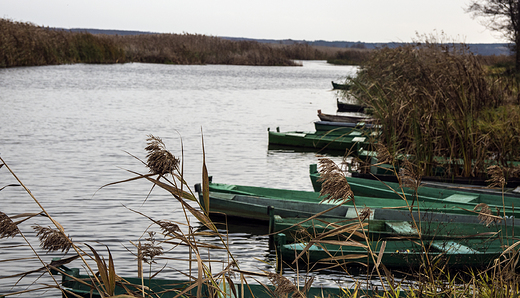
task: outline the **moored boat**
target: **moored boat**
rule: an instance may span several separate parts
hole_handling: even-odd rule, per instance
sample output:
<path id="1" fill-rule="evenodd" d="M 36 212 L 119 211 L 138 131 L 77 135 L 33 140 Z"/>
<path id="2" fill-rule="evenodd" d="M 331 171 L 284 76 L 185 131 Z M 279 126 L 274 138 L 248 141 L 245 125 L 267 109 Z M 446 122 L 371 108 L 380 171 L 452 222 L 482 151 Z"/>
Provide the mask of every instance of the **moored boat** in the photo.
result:
<path id="1" fill-rule="evenodd" d="M 147 297 L 158 297 L 165 298 L 197 296 L 198 287 L 195 282 L 190 282 L 186 280 L 179 280 L 154 278 L 150 279 L 146 278 L 143 279 L 135 277 L 127 277 L 116 280 L 114 293 L 115 295 L 136 294 L 142 298 L 145 293 Z M 61 283 L 63 295 L 63 297 L 75 297 L 96 298 L 107 297 L 101 295 L 97 289 L 101 288 L 98 283 L 93 283 L 93 279 L 91 275 L 80 274 L 80 268 L 70 268 L 62 265 L 51 271 L 54 275 L 61 275 L 62 279 Z M 206 298 L 209 293 L 207 285 L 202 284 L 201 292 Z"/>
<path id="2" fill-rule="evenodd" d="M 510 226 L 494 223 L 487 225 L 481 223 L 447 222 L 420 221 L 414 222 L 410 221 L 388 220 L 366 219 L 361 221 L 356 218 L 342 218 L 318 217 L 305 219 L 299 218 L 285 218 L 275 214 L 272 210 L 269 225 L 269 235 L 275 235 L 281 232 L 285 234 L 287 243 L 306 241 L 317 238 L 322 239 L 344 240 L 346 239 L 363 240 L 367 237 L 372 240 L 380 240 L 402 238 L 418 240 L 475 238 L 490 239 L 500 238 L 506 240 L 520 235 L 520 227 Z"/>
<path id="3" fill-rule="evenodd" d="M 418 241 L 402 240 L 376 241 L 344 241 L 345 245 L 338 245 L 327 243 L 295 243 L 287 244 L 284 233 L 276 235 L 276 247 L 280 256 L 286 263 L 291 264 L 296 260 L 296 256 L 307 263 L 314 264 L 320 263 L 331 266 L 340 263 L 347 263 L 351 265 L 366 265 L 373 266 L 380 257 L 380 264 L 390 268 L 417 268 L 428 263 L 427 259 L 432 263 L 441 262 L 440 266 L 445 265 L 451 268 L 486 267 L 494 260 L 500 258 L 504 250 L 504 243 L 500 240 L 489 241 L 481 239 L 444 240 L 429 240 L 421 245 Z M 374 252 L 375 256 L 370 256 L 369 249 Z"/>
<path id="4" fill-rule="evenodd" d="M 232 216 L 268 222 L 270 218 L 267 208 L 274 208 L 274 214 L 283 217 L 308 218 L 319 213 L 326 217 L 344 218 L 357 218 L 364 208 L 369 219 L 409 221 L 413 220 L 417 221 L 460 222 L 477 223 L 481 222 L 478 212 L 472 212 L 476 204 L 468 202 L 453 200 L 418 200 L 406 202 L 402 199 L 382 198 L 355 195 L 355 199 L 342 203 L 322 203 L 322 198 L 318 192 L 301 191 L 214 183 L 209 183 L 209 207 L 204 204 L 201 184 L 195 184 L 195 189 L 199 194 L 199 201 L 203 208 L 212 212 L 216 212 Z M 520 219 L 493 217 L 505 224 L 520 224 Z M 520 216 L 520 212 L 512 208 L 506 208 L 500 213 L 509 216 Z"/>
<path id="5" fill-rule="evenodd" d="M 316 132 L 326 132 L 340 134 L 345 134 L 349 133 L 353 131 L 357 131 L 361 132 L 365 134 L 369 134 L 374 131 L 375 131 L 376 127 L 375 125 L 368 123 L 361 122 L 351 123 L 342 122 L 320 121 L 315 121 L 314 124 Z"/>
<path id="6" fill-rule="evenodd" d="M 423 180 L 417 190 L 406 187 L 402 187 L 396 182 L 383 181 L 354 177 L 346 177 L 348 183 L 355 195 L 397 199 L 405 197 L 410 200 L 417 199 L 423 201 L 456 202 L 475 206 L 482 203 L 486 204 L 495 210 L 504 207 L 507 209 L 514 208 L 520 197 L 520 193 L 510 190 L 506 192 L 500 190 L 474 186 L 470 187 L 461 185 L 434 183 Z M 318 172 L 316 164 L 311 164 L 309 168 L 311 182 L 315 191 L 321 191 L 320 173 Z"/>
<path id="7" fill-rule="evenodd" d="M 372 151 L 363 150 L 358 152 L 358 156 L 362 156 L 366 164 L 360 168 L 355 170 L 349 170 L 349 173 L 354 177 L 370 179 L 393 182 L 399 182 L 398 178 L 395 173 L 399 171 L 399 167 L 403 164 L 404 156 L 401 155 L 397 156 L 395 161 L 396 165 L 392 165 L 384 163 L 379 163 L 377 157 L 377 153 Z M 434 183 L 468 185 L 468 187 L 481 186 L 487 186 L 491 178 L 485 172 L 476 177 L 464 177 L 451 175 L 447 174 L 445 169 L 441 166 L 447 164 L 446 159 L 441 157 L 434 157 L 434 162 L 440 166 L 436 167 L 435 176 L 422 176 L 420 180 L 430 183 Z M 507 177 L 504 192 L 511 193 L 515 188 L 520 186 L 520 178 L 516 177 Z M 450 161 L 462 167 L 464 161 L 455 159 Z M 520 167 L 520 162 L 516 161 L 510 161 L 510 166 Z M 489 160 L 485 162 L 490 165 L 495 165 L 495 161 Z M 412 158 L 410 155 L 406 158 Z"/>
<path id="8" fill-rule="evenodd" d="M 331 81 L 333 88 L 333 89 L 340 90 L 348 90 L 352 87 L 351 86 L 350 84 L 344 84 L 336 83 L 333 81 Z"/>
<path id="9" fill-rule="evenodd" d="M 147 278 L 143 279 L 134 277 L 126 277 L 116 281 L 115 295 L 135 294 L 135 297 L 158 297 L 164 298 L 181 297 L 197 297 L 198 286 L 196 281 L 178 280 L 169 279 Z M 228 279 L 225 283 L 218 284 L 213 281 L 207 280 L 201 284 L 201 289 L 200 294 L 204 297 L 222 297 L 245 298 L 269 298 L 274 296 L 276 288 L 271 285 L 267 285 L 235 282 L 231 286 Z M 71 297 L 100 298 L 102 297 L 92 282 L 92 277 L 88 275 L 80 274 L 79 268 L 69 268 L 63 265 L 53 270 L 53 274 L 59 274 L 62 278 L 63 297 Z M 308 288 L 300 287 L 299 289 L 305 297 L 339 296 L 355 289 L 349 289 L 339 287 L 312 286 Z M 371 290 L 357 289 L 359 293 L 363 293 L 371 296 L 377 293 Z"/>
<path id="10" fill-rule="evenodd" d="M 337 100 L 337 111 L 342 112 L 363 112 L 365 111 L 365 107 L 361 105 L 356 103 L 352 103 L 343 101 L 340 101 L 338 98 Z"/>
<path id="11" fill-rule="evenodd" d="M 277 127 L 277 131 L 272 131 L 268 128 L 268 141 L 269 145 L 283 146 L 297 148 L 305 148 L 320 151 L 331 151 L 340 152 L 343 154 L 348 151 L 354 155 L 362 148 L 371 148 L 370 136 L 359 130 L 351 130 L 350 132 L 343 134 L 336 134 L 325 131 L 308 132 L 298 131 L 280 132 Z"/>
<path id="12" fill-rule="evenodd" d="M 367 122 L 371 122 L 374 120 L 367 115 L 360 116 L 362 115 L 337 115 L 325 114 L 320 111 L 322 110 L 317 110 L 318 114 L 317 114 L 321 121 L 340 122 L 350 123 Z"/>

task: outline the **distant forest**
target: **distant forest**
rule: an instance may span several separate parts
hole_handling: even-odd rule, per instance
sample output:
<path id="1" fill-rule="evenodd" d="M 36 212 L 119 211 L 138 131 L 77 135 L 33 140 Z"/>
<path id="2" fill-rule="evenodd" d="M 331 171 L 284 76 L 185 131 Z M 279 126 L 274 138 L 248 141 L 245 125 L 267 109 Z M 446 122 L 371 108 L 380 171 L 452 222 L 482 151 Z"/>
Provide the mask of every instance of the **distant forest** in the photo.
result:
<path id="1" fill-rule="evenodd" d="M 370 43 L 358 41 L 327 41 L 323 40 L 311 41 L 286 39 L 282 40 L 268 39 L 258 39 L 229 37 L 221 37 L 221 38 L 234 41 L 254 41 L 262 43 L 286 45 L 299 44 L 307 44 L 311 46 L 341 48 L 374 49 L 384 47 L 394 48 L 406 44 L 397 42 L 385 43 Z M 466 44 L 473 53 L 486 56 L 489 55 L 510 55 L 510 49 L 508 43 L 477 43 L 475 44 Z M 136 31 L 114 30 L 88 29 L 80 29 L 76 28 L 69 30 L 75 32 L 88 32 L 94 34 L 122 35 L 156 34 L 152 32 Z"/>

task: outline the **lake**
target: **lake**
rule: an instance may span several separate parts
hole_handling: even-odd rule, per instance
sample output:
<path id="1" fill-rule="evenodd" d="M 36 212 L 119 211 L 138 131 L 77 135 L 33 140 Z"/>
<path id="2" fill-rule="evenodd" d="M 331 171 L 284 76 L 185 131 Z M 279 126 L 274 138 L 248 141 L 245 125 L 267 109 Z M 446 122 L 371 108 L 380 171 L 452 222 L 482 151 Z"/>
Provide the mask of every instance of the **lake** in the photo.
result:
<path id="1" fill-rule="evenodd" d="M 307 168 L 319 159 L 314 153 L 289 150 L 268 150 L 267 129 L 313 131 L 318 109 L 330 114 L 336 113 L 336 92 L 331 90 L 331 80 L 339 81 L 356 72 L 356 67 L 330 65 L 323 61 L 303 61 L 301 67 L 264 67 L 216 65 L 167 65 L 134 63 L 113 65 L 88 65 L 84 64 L 0 69 L 0 156 L 46 210 L 64 227 L 67 234 L 84 249 L 87 242 L 106 256 L 106 245 L 114 256 L 117 273 L 122 276 L 136 276 L 135 248 L 131 243 L 143 238 L 151 221 L 132 211 L 139 211 L 155 219 L 185 221 L 180 205 L 172 196 L 159 189 L 151 190 L 151 182 L 136 181 L 104 187 L 104 185 L 134 177 L 130 170 L 144 174 L 148 171 L 139 160 L 146 160 L 146 139 L 149 134 L 162 138 L 168 149 L 182 160 L 184 176 L 190 187 L 201 181 L 203 149 L 208 170 L 214 182 L 312 191 Z M 243 221 L 229 231 L 231 248 L 243 270 L 273 270 L 274 255 L 268 250 L 266 231 Z M 7 276 L 41 267 L 27 243 L 19 236 L 2 240 L 1 276 Z M 22 187 L 8 187 L 0 191 L 1 211 L 10 216 L 27 212 L 41 212 L 38 206 Z M 188 269 L 186 262 L 175 260 L 187 258 L 187 249 L 180 247 L 166 253 L 151 269 L 165 268 L 160 277 L 171 278 Z M 39 216 L 20 224 L 20 228 L 44 261 L 66 256 L 59 251 L 47 254 L 40 249 L 32 225 L 50 226 L 49 219 Z M 12 278 L 0 281 L 2 291 L 10 291 L 40 287 L 36 283 L 53 282 L 47 278 L 37 280 L 38 274 L 30 274 L 14 289 L 9 288 L 17 280 Z M 0 169 L 0 187 L 16 182 L 6 167 Z M 342 274 L 320 274 L 317 283 L 340 279 Z M 59 298 L 60 292 L 52 291 L 38 294 Z M 224 253 L 214 253 L 212 259 L 226 258 Z M 7 261 L 15 258 L 31 258 L 23 261 Z M 81 262 L 74 262 L 70 267 L 81 267 Z M 207 237 L 209 244 L 218 240 Z M 341 157 L 330 157 L 339 162 Z"/>

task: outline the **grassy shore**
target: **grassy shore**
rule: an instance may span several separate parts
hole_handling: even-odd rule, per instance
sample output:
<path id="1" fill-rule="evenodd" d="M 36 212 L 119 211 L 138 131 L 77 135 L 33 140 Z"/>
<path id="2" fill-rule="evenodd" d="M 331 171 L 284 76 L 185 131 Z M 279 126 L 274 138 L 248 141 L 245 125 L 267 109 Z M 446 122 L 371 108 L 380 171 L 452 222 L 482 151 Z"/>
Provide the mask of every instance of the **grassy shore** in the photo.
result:
<path id="1" fill-rule="evenodd" d="M 314 47 L 307 44 L 280 45 L 276 44 L 266 44 L 253 41 L 232 41 L 216 37 L 194 34 L 149 34 L 120 36 L 116 35 L 92 34 L 84 32 L 73 32 L 42 27 L 29 23 L 15 22 L 5 19 L 0 19 L 0 67 L 30 66 L 78 63 L 120 63 L 133 62 L 183 64 L 221 64 L 242 65 L 291 66 L 299 65 L 293 60 L 325 60 L 340 57 L 347 57 L 349 52 L 359 52 L 359 50 L 334 48 Z M 360 63 L 354 59 L 350 59 L 350 63 Z"/>

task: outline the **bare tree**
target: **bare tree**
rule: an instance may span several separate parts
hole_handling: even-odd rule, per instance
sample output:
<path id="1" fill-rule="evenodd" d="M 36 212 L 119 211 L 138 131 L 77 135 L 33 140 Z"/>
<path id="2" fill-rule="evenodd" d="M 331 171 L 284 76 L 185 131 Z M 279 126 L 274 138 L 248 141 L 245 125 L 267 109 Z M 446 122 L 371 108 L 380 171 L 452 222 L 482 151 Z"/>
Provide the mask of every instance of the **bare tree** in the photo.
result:
<path id="1" fill-rule="evenodd" d="M 508 40 L 512 42 L 512 49 L 515 54 L 515 69 L 518 74 L 520 71 L 520 53 L 519 49 L 520 43 L 520 7 L 519 0 L 472 0 L 465 11 L 469 13 L 474 17 L 481 17 L 485 20 L 484 24 L 488 29 L 502 33 Z"/>

